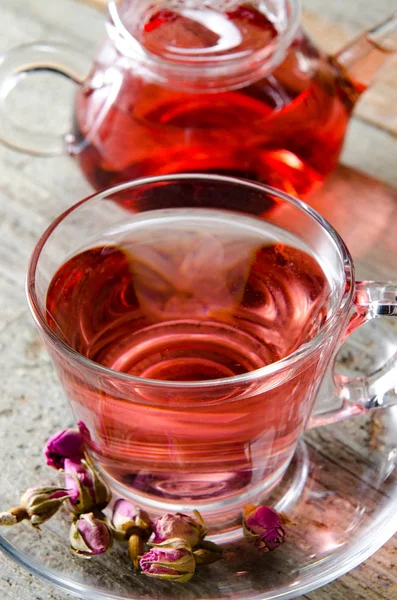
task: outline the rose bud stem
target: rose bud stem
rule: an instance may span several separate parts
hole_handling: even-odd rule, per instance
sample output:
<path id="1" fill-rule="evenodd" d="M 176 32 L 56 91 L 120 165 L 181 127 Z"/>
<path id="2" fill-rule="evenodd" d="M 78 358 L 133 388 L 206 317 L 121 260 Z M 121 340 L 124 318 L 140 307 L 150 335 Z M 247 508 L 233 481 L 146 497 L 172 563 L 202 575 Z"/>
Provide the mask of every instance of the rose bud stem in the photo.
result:
<path id="1" fill-rule="evenodd" d="M 0 526 L 10 526 L 19 523 L 24 520 L 29 520 L 30 516 L 26 509 L 22 506 L 18 506 L 11 509 L 7 511 L 0 513 Z"/>
<path id="2" fill-rule="evenodd" d="M 139 569 L 139 561 L 141 557 L 144 553 L 144 543 L 140 536 L 136 534 L 132 534 L 128 540 L 128 549 L 130 558 L 135 568 L 135 569 Z"/>

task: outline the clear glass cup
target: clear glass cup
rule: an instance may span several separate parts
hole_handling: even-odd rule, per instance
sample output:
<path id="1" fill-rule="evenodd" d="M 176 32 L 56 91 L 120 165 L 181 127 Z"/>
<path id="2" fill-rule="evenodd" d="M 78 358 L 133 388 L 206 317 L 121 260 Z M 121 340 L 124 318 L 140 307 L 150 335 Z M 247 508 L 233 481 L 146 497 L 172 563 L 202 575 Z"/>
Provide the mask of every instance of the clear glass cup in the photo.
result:
<path id="1" fill-rule="evenodd" d="M 352 259 L 341 238 L 323 218 L 303 203 L 275 189 L 246 181 L 220 176 L 182 174 L 138 180 L 97 194 L 77 204 L 55 220 L 40 239 L 32 255 L 27 278 L 27 289 L 30 308 L 59 376 L 77 422 L 84 424 L 82 428 L 91 457 L 116 492 L 133 500 L 153 512 L 200 510 L 213 531 L 224 532 L 233 528 L 244 505 L 262 502 L 283 477 L 305 428 L 332 422 L 377 407 L 395 403 L 396 368 L 392 360 L 371 376 L 350 380 L 335 374 L 328 405 L 313 408 L 326 374 L 332 374 L 333 360 L 344 339 L 361 324 L 380 315 L 397 315 L 396 283 L 355 282 Z M 191 346 L 198 347 L 206 339 L 218 336 L 217 357 L 221 376 L 200 381 L 163 379 L 160 372 L 167 360 L 156 346 L 152 363 L 150 352 L 145 354 L 145 366 L 150 363 L 145 376 L 131 375 L 94 362 L 68 345 L 49 323 L 47 311 L 47 293 L 54 275 L 63 264 L 81 251 L 112 243 L 116 232 L 123 232 L 138 222 L 143 233 L 154 216 L 174 220 L 203 210 L 209 215 L 224 215 L 242 223 L 247 219 L 261 227 L 276 228 L 287 239 L 294 239 L 320 261 L 332 291 L 316 324 L 315 333 L 279 360 L 260 368 L 251 367 L 236 375 L 230 374 L 222 362 L 223 357 L 233 355 L 235 363 L 242 364 L 254 351 L 247 341 L 248 331 L 234 328 L 231 336 L 229 326 L 202 319 L 203 326 L 197 333 L 196 324 L 175 318 L 167 324 L 167 343 L 172 345 L 172 336 L 185 337 Z M 156 333 L 150 327 L 139 332 L 138 342 L 147 349 Z M 207 257 L 216 270 L 215 254 Z M 244 255 L 244 242 L 238 250 Z"/>

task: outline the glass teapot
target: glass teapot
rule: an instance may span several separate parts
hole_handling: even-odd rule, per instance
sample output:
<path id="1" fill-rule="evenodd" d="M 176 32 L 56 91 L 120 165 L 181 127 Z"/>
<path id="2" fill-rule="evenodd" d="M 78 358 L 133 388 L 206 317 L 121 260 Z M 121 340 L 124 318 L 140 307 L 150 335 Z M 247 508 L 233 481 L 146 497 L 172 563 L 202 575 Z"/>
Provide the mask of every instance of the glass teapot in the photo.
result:
<path id="1" fill-rule="evenodd" d="M 397 49 L 397 13 L 380 25 L 362 35 L 335 56 L 327 56 L 314 46 L 299 26 L 299 0 L 203 0 L 108 0 L 109 15 L 106 25 L 107 35 L 87 76 L 87 60 L 81 53 L 64 45 L 35 44 L 13 49 L 0 64 L 0 139 L 15 148 L 38 154 L 51 154 L 67 151 L 77 159 L 84 174 L 97 190 L 134 178 L 180 172 L 206 172 L 233 175 L 265 183 L 304 198 L 335 167 L 340 154 L 349 118 L 356 102 L 390 54 Z M 4 99 L 15 83 L 15 77 L 33 69 L 48 69 L 62 73 L 78 83 L 73 131 L 64 137 L 35 134 L 19 128 L 7 118 Z"/>

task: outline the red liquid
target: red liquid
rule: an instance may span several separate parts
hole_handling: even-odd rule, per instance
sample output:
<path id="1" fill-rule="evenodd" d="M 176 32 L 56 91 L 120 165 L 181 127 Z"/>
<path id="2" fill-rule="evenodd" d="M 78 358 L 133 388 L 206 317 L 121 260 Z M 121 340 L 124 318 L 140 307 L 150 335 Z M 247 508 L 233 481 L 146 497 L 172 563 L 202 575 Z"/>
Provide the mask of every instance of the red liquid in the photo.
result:
<path id="1" fill-rule="evenodd" d="M 251 218 L 228 216 L 223 211 L 173 210 L 149 212 L 147 220 L 114 237 L 114 245 L 92 247 L 71 258 L 57 271 L 49 287 L 47 298 L 48 323 L 56 334 L 79 353 L 107 367 L 144 378 L 173 381 L 215 380 L 252 371 L 285 357 L 316 334 L 326 318 L 331 295 L 329 283 L 317 260 L 304 251 L 282 242 L 279 230 Z M 323 365 L 328 356 L 325 348 L 275 378 L 267 391 L 261 389 L 261 383 L 236 383 L 215 389 L 141 388 L 138 383 L 117 381 L 105 374 L 90 380 L 65 360 L 59 371 L 77 419 L 85 422 L 92 435 L 92 450 L 102 467 L 119 482 L 136 492 L 186 501 L 228 497 L 240 493 L 245 487 L 279 479 L 287 465 L 306 419 L 315 389 L 323 375 Z"/>
<path id="2" fill-rule="evenodd" d="M 151 241 L 149 229 L 148 240 L 126 240 L 123 245 L 92 248 L 72 258 L 58 270 L 50 286 L 47 299 L 48 320 L 54 331 L 70 346 L 88 358 L 105 366 L 137 376 L 178 381 L 198 381 L 238 375 L 261 367 L 285 357 L 313 335 L 326 315 L 324 302 L 330 292 L 327 281 L 318 263 L 305 252 L 282 244 L 243 247 L 241 240 L 232 241 L 221 234 L 217 236 L 199 232 L 195 235 L 167 232 Z"/>
<path id="3" fill-rule="evenodd" d="M 209 172 L 234 175 L 263 182 L 303 197 L 330 172 L 337 163 L 350 114 L 359 92 L 343 74 L 338 66 L 317 52 L 303 34 L 299 34 L 281 65 L 268 77 L 240 89 L 215 93 L 205 92 L 185 92 L 151 83 L 135 69 L 121 64 L 121 58 L 110 41 L 105 45 L 89 79 L 78 95 L 76 107 L 75 144 L 71 151 L 77 154 L 82 170 L 95 188 L 100 189 L 125 181 L 144 176 L 184 172 Z M 212 49 L 216 53 L 220 38 L 211 30 L 192 18 L 167 10 L 152 14 L 134 34 L 152 54 L 163 55 L 169 47 L 180 52 L 185 48 L 200 50 Z M 241 42 L 232 48 L 233 52 L 263 48 L 273 40 L 277 32 L 266 17 L 247 4 L 223 15 L 226 24 L 232 24 L 241 34 Z M 301 64 L 307 65 L 301 72 Z"/>

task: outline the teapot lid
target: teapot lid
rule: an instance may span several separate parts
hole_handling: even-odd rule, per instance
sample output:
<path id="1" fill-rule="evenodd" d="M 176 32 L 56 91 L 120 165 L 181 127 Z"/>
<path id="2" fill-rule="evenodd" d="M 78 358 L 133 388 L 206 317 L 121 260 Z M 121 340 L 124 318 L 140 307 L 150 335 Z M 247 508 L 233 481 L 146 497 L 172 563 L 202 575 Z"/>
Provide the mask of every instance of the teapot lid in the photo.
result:
<path id="1" fill-rule="evenodd" d="M 266 63 L 268 73 L 280 62 L 295 33 L 299 19 L 299 7 L 298 0 L 251 0 L 247 2 L 243 0 L 159 0 L 155 1 L 129 0 L 109 0 L 109 10 L 112 21 L 124 41 L 122 52 L 128 55 L 132 52 L 164 66 L 189 67 L 188 80 L 194 74 L 194 68 L 202 70 L 216 68 L 219 74 L 225 75 L 227 70 L 233 69 L 235 76 L 245 62 L 247 67 Z"/>

